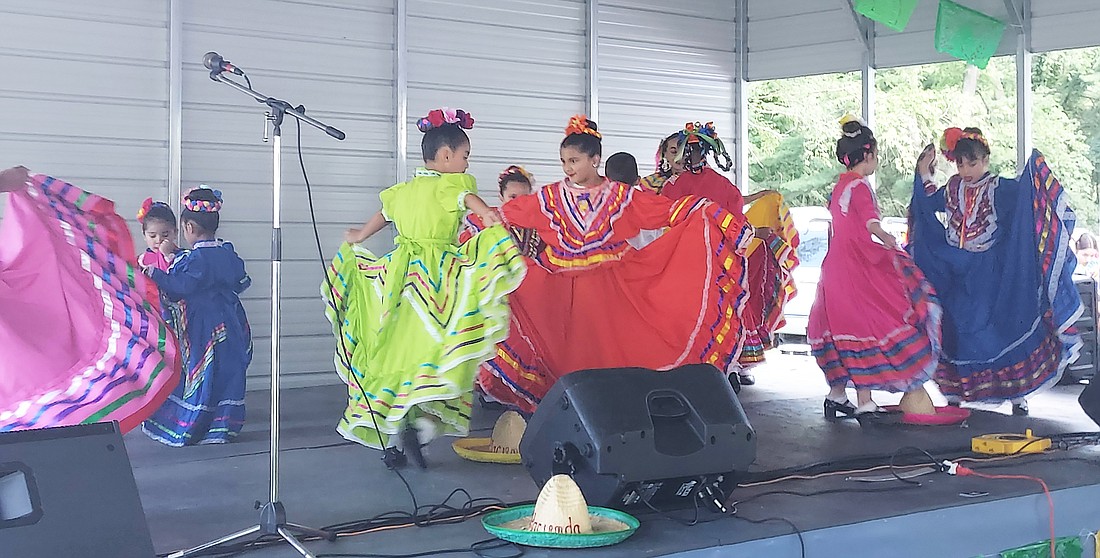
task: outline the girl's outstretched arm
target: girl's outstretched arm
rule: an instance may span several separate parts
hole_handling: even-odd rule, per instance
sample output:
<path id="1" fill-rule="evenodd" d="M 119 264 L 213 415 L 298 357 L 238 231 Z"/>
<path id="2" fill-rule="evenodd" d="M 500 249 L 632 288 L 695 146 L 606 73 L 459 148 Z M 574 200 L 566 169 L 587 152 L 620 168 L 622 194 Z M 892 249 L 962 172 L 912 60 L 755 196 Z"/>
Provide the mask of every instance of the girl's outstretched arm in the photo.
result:
<path id="1" fill-rule="evenodd" d="M 479 217 L 486 227 L 501 224 L 502 220 L 497 210 L 489 207 L 481 198 L 473 194 L 468 194 L 464 199 L 467 208 Z"/>
<path id="2" fill-rule="evenodd" d="M 362 227 L 348 229 L 345 233 L 344 238 L 347 243 L 354 244 L 363 242 L 381 230 L 386 226 L 387 221 L 383 214 L 379 211 L 366 221 Z"/>
<path id="3" fill-rule="evenodd" d="M 748 205 L 769 194 L 778 193 L 776 190 L 766 189 L 750 194 L 744 196 L 744 204 Z"/>

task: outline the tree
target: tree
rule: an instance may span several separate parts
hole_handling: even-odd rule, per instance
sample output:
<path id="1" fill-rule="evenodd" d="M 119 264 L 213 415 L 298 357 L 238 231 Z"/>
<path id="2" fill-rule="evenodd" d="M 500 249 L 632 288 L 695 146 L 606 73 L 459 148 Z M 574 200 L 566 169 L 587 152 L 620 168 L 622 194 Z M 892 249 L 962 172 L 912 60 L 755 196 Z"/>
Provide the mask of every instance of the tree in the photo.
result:
<path id="1" fill-rule="evenodd" d="M 993 59 L 983 72 L 958 62 L 879 70 L 876 82 L 878 91 L 874 128 L 880 147 L 880 166 L 877 177 L 879 199 L 884 215 L 904 216 L 909 201 L 916 158 L 927 143 L 935 143 L 948 126 L 978 126 L 991 141 L 991 171 L 1012 176 L 1016 170 L 1016 124 L 1015 65 L 1012 56 Z M 847 112 L 858 113 L 861 104 L 859 78 L 856 74 L 834 74 L 755 83 L 750 100 L 750 183 L 783 191 L 790 205 L 819 205 L 825 201 L 841 169 L 833 153 L 839 132 L 838 119 Z M 1036 55 L 1033 67 L 1033 137 L 1069 193 L 1080 222 L 1094 227 L 1098 216 L 1100 172 L 1100 48 Z M 944 171 L 952 165 L 940 164 Z"/>

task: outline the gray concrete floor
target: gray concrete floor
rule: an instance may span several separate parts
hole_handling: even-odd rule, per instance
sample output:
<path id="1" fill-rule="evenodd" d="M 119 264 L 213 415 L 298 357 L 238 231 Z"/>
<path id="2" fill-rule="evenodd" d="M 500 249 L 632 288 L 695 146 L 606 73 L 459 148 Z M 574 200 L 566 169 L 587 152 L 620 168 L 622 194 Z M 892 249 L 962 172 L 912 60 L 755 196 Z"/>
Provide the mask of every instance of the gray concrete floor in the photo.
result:
<path id="1" fill-rule="evenodd" d="M 996 432 L 1021 432 L 1028 427 L 1041 434 L 1097 430 L 1076 404 L 1079 386 L 1058 387 L 1033 399 L 1031 417 L 1008 417 L 1008 406 L 993 411 L 979 410 L 962 427 L 862 429 L 853 421 L 830 424 L 821 418 L 821 401 L 826 388 L 822 375 L 808 357 L 774 353 L 766 366 L 757 370 L 758 385 L 745 388 L 740 397 L 759 438 L 758 456 L 752 471 L 768 471 L 857 456 L 888 455 L 902 446 L 917 446 L 936 452 L 968 447 L 971 436 Z M 240 438 L 230 445 L 177 448 L 163 447 L 136 431 L 125 438 L 155 546 L 159 553 L 195 545 L 254 524 L 257 518 L 252 502 L 268 500 L 268 405 L 266 392 L 249 393 L 248 422 Z M 341 385 L 285 390 L 283 397 L 280 501 L 285 502 L 291 522 L 320 526 L 366 518 L 388 510 L 410 508 L 410 498 L 397 477 L 379 462 L 379 453 L 344 441 L 333 430 L 345 402 Z M 989 481 L 953 478 L 926 482 L 922 489 L 894 492 L 889 495 L 863 494 L 807 499 L 769 495 L 741 509 L 747 517 L 783 516 L 808 530 L 973 503 L 958 496 L 964 486 L 975 485 L 994 499 L 1033 493 L 1031 485 L 986 485 Z M 453 454 L 446 438 L 428 447 L 432 467 L 425 472 L 410 466 L 404 472 L 421 504 L 441 501 L 453 489 L 463 487 L 475 497 L 495 497 L 508 502 L 534 499 L 538 491 L 521 467 L 466 463 Z M 660 517 L 648 517 L 637 535 L 626 543 L 601 552 L 601 556 L 655 556 L 777 535 L 790 531 L 784 524 L 754 525 L 727 520 L 687 529 Z M 394 531 L 308 545 L 317 552 L 358 552 L 395 553 L 464 546 L 487 536 L 477 519 L 464 524 Z M 1053 488 L 1079 486 L 1096 480 L 1100 454 L 1080 451 L 1094 462 L 1033 463 L 1003 470 L 1040 471 Z M 809 491 L 852 485 L 841 477 L 767 487 Z M 255 551 L 248 555 L 276 558 L 298 555 L 286 546 Z M 474 428 L 488 432 L 496 414 L 479 409 L 474 418 Z M 878 394 L 879 404 L 896 403 L 897 395 Z M 740 490 L 747 498 L 765 488 Z M 526 556 L 547 556 L 546 551 L 529 551 Z"/>

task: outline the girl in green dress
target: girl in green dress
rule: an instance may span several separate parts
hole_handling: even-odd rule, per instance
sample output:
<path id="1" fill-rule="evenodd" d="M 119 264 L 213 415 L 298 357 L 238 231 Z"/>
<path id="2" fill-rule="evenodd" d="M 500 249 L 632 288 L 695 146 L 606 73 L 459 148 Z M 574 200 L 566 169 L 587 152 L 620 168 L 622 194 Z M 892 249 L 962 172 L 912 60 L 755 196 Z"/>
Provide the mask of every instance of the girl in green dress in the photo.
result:
<path id="1" fill-rule="evenodd" d="M 478 365 L 495 355 L 495 345 L 506 338 L 509 320 L 508 295 L 520 285 L 526 269 L 520 253 L 498 216 L 477 194 L 475 179 L 466 173 L 471 144 L 464 130 L 473 127 L 473 118 L 462 110 L 436 109 L 419 121 L 425 166 L 416 170 L 414 178 L 381 191 L 381 209 L 360 227 L 347 230 L 345 241 L 332 263 L 322 290 L 337 340 L 335 364 L 348 389 L 348 406 L 337 429 L 345 438 L 396 455 L 397 437 L 424 467 L 418 447 L 440 434 L 464 436 L 468 433 L 474 379 Z M 378 257 L 359 244 L 384 228 L 389 221 L 397 227 L 396 249 Z M 455 244 L 458 228 L 467 210 L 477 214 L 489 227 L 461 246 Z"/>

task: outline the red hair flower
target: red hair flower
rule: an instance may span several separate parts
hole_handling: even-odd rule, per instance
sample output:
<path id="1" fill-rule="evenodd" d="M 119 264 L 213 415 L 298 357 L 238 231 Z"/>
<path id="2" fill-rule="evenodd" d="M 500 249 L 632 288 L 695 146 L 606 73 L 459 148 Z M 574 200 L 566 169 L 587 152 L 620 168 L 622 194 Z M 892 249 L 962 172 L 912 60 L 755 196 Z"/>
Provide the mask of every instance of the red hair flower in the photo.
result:
<path id="1" fill-rule="evenodd" d="M 144 200 L 137 214 L 137 219 L 139 222 L 143 222 L 145 217 L 151 209 L 153 205 L 153 199 L 150 197 Z"/>
<path id="2" fill-rule="evenodd" d="M 472 129 L 474 125 L 474 120 L 471 114 L 461 109 L 452 109 L 445 107 L 437 109 L 431 110 L 427 115 L 417 121 L 417 127 L 421 132 L 425 132 L 450 124 L 456 125 L 463 129 Z"/>

